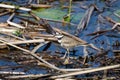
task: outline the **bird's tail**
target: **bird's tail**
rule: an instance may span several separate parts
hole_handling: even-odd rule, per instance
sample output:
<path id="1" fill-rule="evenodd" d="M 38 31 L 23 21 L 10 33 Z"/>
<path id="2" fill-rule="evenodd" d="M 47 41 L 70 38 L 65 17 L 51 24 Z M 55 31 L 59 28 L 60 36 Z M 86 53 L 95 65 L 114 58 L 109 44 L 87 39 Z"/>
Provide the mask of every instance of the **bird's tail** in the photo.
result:
<path id="1" fill-rule="evenodd" d="M 98 48 L 92 44 L 89 44 L 90 47 L 98 51 L 100 51 L 102 50 Z"/>

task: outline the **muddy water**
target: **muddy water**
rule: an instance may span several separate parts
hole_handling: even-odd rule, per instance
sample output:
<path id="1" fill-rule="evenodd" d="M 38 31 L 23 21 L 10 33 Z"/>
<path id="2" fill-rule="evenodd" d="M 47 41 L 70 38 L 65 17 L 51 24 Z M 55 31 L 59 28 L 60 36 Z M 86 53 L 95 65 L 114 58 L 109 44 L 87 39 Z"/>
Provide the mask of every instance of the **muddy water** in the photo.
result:
<path id="1" fill-rule="evenodd" d="M 72 15 L 73 19 L 71 19 L 71 23 L 75 24 L 75 26 L 68 25 L 64 26 L 63 25 L 59 23 L 49 22 L 53 27 L 56 27 L 61 29 L 74 35 L 76 28 L 77 24 L 78 25 L 86 10 L 86 9 L 81 8 L 80 5 L 82 5 L 88 7 L 88 5 L 95 3 L 96 3 L 96 4 L 101 11 L 102 11 L 104 7 L 105 8 L 103 12 L 99 13 L 96 11 L 94 11 L 92 15 L 89 23 L 87 27 L 83 32 L 79 33 L 79 38 L 80 38 L 90 43 L 92 43 L 99 48 L 102 48 L 106 50 L 108 49 L 112 50 L 113 49 L 120 49 L 120 46 L 117 47 L 117 48 L 112 46 L 114 43 L 115 45 L 117 40 L 120 44 L 120 34 L 117 32 L 111 32 L 107 33 L 104 35 L 98 37 L 92 40 L 91 41 L 92 36 L 85 36 L 88 34 L 94 32 L 98 30 L 103 30 L 112 28 L 113 25 L 109 23 L 105 20 L 99 20 L 101 15 L 105 16 L 109 16 L 110 17 L 114 20 L 116 21 L 120 21 L 120 18 L 116 17 L 113 13 L 117 10 L 120 9 L 120 4 L 119 6 L 120 1 L 119 0 L 114 3 L 111 4 L 111 6 L 107 6 L 102 0 L 101 1 L 97 0 L 91 0 L 89 1 L 81 1 L 73 2 L 72 7 L 72 12 L 73 10 Z M 54 51 L 58 50 L 62 53 L 64 53 L 66 50 L 62 48 L 60 48 L 54 44 L 52 44 L 48 50 L 48 51 L 52 51 L 54 54 Z M 16 65 L 18 64 L 14 62 L 10 62 L 6 60 L 0 60 L 0 66 L 15 65 Z M 73 49 L 77 50 L 76 51 L 75 55 L 73 55 L 77 57 L 79 56 L 83 56 L 83 47 L 78 47 Z M 27 73 L 31 73 L 29 74 L 36 73 L 34 74 L 41 73 L 36 69 L 38 68 L 34 69 L 36 68 L 32 69 L 34 68 L 27 70 Z M 6 21 L 8 17 L 8 15 L 0 17 L 0 22 L 6 22 Z M 97 52 L 89 48 L 88 49 L 92 55 L 97 53 Z M 111 51 L 108 55 L 109 57 L 113 56 L 113 54 Z M 52 4 L 57 5 L 55 4 L 59 4 L 59 2 L 53 2 Z M 92 66 L 99 66 L 98 64 L 100 63 L 98 63 Z M 14 1 L 10 0 L 11 1 L 7 0 L 10 2 L 14 3 Z M 42 48 L 41 48 L 37 51 L 42 51 Z M 21 4 L 22 5 L 24 1 L 21 0 L 19 1 L 22 1 Z M 42 72 L 41 70 L 41 72 L 45 73 L 44 68 Z M 18 71 L 22 71 L 22 69 L 18 69 Z M 73 56 L 71 51 L 71 55 L 69 56 Z M 3 2 L 8 1 L 6 0 Z M 118 35 L 117 36 L 117 37 L 114 36 Z M 57 7 L 60 5 L 56 6 Z M 63 10 L 66 11 L 68 10 Z M 16 2 L 15 4 L 17 4 Z"/>

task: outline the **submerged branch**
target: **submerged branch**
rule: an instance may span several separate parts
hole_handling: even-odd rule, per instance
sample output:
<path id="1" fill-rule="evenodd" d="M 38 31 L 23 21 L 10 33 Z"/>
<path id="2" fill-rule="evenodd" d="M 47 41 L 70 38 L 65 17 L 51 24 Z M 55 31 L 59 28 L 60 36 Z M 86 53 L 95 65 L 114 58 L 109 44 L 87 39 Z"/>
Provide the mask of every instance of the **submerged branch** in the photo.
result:
<path id="1" fill-rule="evenodd" d="M 76 36 L 78 36 L 80 32 L 82 32 L 87 26 L 89 22 L 91 16 L 95 8 L 93 5 L 91 6 L 90 7 L 86 12 L 84 16 L 81 20 L 77 27 L 77 29 L 75 33 Z"/>

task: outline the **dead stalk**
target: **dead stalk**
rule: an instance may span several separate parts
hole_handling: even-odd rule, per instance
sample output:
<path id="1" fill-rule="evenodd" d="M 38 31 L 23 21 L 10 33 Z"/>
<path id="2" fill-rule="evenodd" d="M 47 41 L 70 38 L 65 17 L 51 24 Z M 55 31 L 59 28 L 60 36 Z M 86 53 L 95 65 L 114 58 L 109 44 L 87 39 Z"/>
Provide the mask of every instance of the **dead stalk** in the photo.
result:
<path id="1" fill-rule="evenodd" d="M 115 65 L 103 67 L 91 69 L 90 70 L 80 71 L 68 73 L 56 76 L 53 76 L 51 77 L 52 79 L 66 77 L 71 76 L 84 74 L 98 71 L 106 70 L 110 69 L 119 68 L 120 66 L 120 64 L 116 65 Z"/>
<path id="2" fill-rule="evenodd" d="M 76 71 L 81 70 L 81 71 L 85 69 L 78 68 L 76 69 L 61 69 L 52 64 L 48 62 L 43 59 L 41 59 L 43 58 L 36 55 L 36 54 L 28 50 L 22 48 L 10 43 L 5 41 L 1 39 L 0 38 L 0 42 L 2 42 L 3 43 L 11 46 L 18 49 L 28 53 L 32 56 L 39 60 L 41 63 L 41 61 L 45 64 L 47 65 L 45 66 L 51 67 L 49 68 L 53 69 L 64 72 L 69 71 Z"/>
<path id="3" fill-rule="evenodd" d="M 26 27 L 24 27 L 20 25 L 10 21 L 12 18 L 13 20 L 13 18 L 15 15 L 15 13 L 11 13 L 13 14 L 8 18 L 7 23 L 10 25 L 15 26 L 15 27 L 24 29 Z"/>

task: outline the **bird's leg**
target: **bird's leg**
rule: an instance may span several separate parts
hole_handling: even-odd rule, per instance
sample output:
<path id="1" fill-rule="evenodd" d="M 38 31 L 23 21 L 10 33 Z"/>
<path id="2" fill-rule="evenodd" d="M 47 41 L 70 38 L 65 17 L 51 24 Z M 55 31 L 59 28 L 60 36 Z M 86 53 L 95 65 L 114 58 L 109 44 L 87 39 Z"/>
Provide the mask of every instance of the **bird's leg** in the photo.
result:
<path id="1" fill-rule="evenodd" d="M 87 46 L 84 46 L 84 51 L 83 49 L 84 54 L 84 58 L 83 63 L 84 65 L 86 61 L 88 55 Z"/>
<path id="2" fill-rule="evenodd" d="M 69 64 L 69 49 L 67 49 L 67 57 L 64 62 L 64 64 Z"/>
<path id="3" fill-rule="evenodd" d="M 89 44 L 90 47 L 98 51 L 100 51 L 102 50 L 98 48 L 92 44 Z"/>
<path id="4" fill-rule="evenodd" d="M 68 52 L 66 51 L 63 57 L 61 57 L 61 59 L 65 59 L 66 56 Z"/>
<path id="5" fill-rule="evenodd" d="M 69 49 L 67 49 L 67 58 L 69 61 Z"/>

